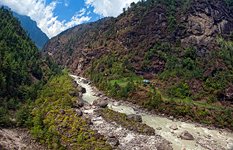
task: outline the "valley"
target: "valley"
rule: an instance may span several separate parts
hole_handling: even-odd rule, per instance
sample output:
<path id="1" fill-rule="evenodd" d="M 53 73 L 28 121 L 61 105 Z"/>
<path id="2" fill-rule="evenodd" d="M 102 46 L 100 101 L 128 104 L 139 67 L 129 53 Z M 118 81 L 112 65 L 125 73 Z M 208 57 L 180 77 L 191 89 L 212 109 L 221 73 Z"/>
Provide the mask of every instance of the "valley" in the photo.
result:
<path id="1" fill-rule="evenodd" d="M 52 15 L 52 20 L 43 20 L 41 26 L 47 24 L 50 31 L 54 31 L 53 35 L 68 26 L 72 27 L 49 39 L 45 33 L 29 17 L 12 12 L 10 8 L 4 6 L 0 7 L 0 150 L 32 150 L 131 150 L 233 150 L 233 0 L 139 0 L 137 3 L 133 2 L 116 17 L 101 17 L 96 21 L 73 26 L 74 22 L 79 22 L 78 17 L 88 13 L 84 9 L 75 15 L 70 23 L 56 21 L 60 18 Z M 52 7 L 46 3 L 37 6 L 46 6 L 46 11 L 54 11 L 56 7 L 54 2 Z M 55 25 L 60 30 L 51 30 Z M 56 23 L 51 25 L 50 21 Z"/>
<path id="2" fill-rule="evenodd" d="M 92 128 L 96 129 L 100 133 L 108 137 L 108 136 L 113 134 L 119 141 L 119 148 L 122 149 L 129 149 L 129 150 L 133 148 L 138 149 L 155 149 L 155 147 L 161 149 L 172 149 L 177 150 L 184 149 L 188 150 L 211 149 L 219 149 L 217 150 L 231 149 L 233 146 L 233 133 L 228 130 L 224 130 L 216 128 L 204 126 L 197 123 L 186 122 L 176 119 L 172 117 L 159 116 L 152 113 L 138 106 L 128 102 L 115 100 L 107 97 L 101 92 L 96 88 L 87 83 L 83 83 L 86 79 L 76 76 L 72 75 L 71 76 L 78 84 L 86 89 L 86 93 L 83 94 L 82 99 L 88 103 L 84 106 L 83 111 L 93 122 Z M 150 136 L 146 138 L 148 140 L 145 140 L 131 131 L 127 131 L 127 134 L 124 134 L 123 127 L 115 122 L 111 122 L 109 125 L 101 116 L 96 115 L 95 111 L 99 108 L 92 104 L 92 103 L 98 99 L 104 99 L 108 104 L 108 108 L 117 112 L 123 113 L 129 115 L 136 114 L 142 116 L 142 122 L 151 127 L 155 130 L 156 134 L 155 136 Z M 193 140 L 186 140 L 179 137 L 179 135 L 184 131 L 186 131 L 195 137 Z M 163 139 L 162 142 L 155 142 L 155 141 Z M 149 141 L 153 139 L 153 142 Z M 158 139 L 156 140 L 152 138 L 154 138 Z M 144 141 L 143 143 L 140 141 Z"/>

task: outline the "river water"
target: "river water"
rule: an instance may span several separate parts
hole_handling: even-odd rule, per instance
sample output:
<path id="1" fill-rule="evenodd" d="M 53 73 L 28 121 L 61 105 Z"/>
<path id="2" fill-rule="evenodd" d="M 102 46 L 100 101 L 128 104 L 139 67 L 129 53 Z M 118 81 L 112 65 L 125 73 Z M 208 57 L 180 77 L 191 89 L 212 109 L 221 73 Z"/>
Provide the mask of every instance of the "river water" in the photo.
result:
<path id="1" fill-rule="evenodd" d="M 175 121 L 171 119 L 164 117 L 159 116 L 140 111 L 124 103 L 116 104 L 118 102 L 109 102 L 108 108 L 121 113 L 127 114 L 137 114 L 142 116 L 143 123 L 147 124 L 148 126 L 153 127 L 156 131 L 156 133 L 160 135 L 165 139 L 171 142 L 174 150 L 204 150 L 208 149 L 219 150 L 224 149 L 229 150 L 233 150 L 233 133 L 222 130 L 216 129 L 212 130 L 194 123 L 190 123 L 179 121 Z M 101 97 L 95 96 L 97 91 L 94 91 L 91 85 L 83 82 L 86 79 L 73 75 L 71 75 L 79 85 L 86 89 L 86 93 L 82 97 L 84 101 L 89 102 L 87 103 L 92 104 L 92 102 Z M 195 140 L 183 140 L 178 136 L 185 130 L 194 136 Z M 177 130 L 172 130 L 170 127 L 175 124 L 178 128 Z"/>

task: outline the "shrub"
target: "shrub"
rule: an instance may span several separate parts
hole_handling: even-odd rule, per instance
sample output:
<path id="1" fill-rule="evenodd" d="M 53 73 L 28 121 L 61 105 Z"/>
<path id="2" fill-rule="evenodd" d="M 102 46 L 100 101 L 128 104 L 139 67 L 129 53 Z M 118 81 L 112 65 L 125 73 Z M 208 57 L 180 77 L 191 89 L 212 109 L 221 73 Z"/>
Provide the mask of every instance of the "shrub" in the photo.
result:
<path id="1" fill-rule="evenodd" d="M 183 99 L 187 97 L 189 97 L 191 92 L 190 93 L 189 87 L 187 83 L 182 83 L 178 84 L 174 86 L 171 87 L 168 92 L 172 97 L 182 98 Z"/>
<path id="2" fill-rule="evenodd" d="M 27 105 L 23 106 L 17 111 L 16 116 L 17 125 L 25 127 L 30 127 L 32 125 L 32 121 L 31 110 L 29 106 L 30 105 Z"/>
<path id="3" fill-rule="evenodd" d="M 158 108 L 163 101 L 162 98 L 161 94 L 157 91 L 153 90 L 153 92 L 149 93 L 150 98 L 148 102 L 146 104 L 147 107 L 151 109 L 156 108 Z"/>
<path id="4" fill-rule="evenodd" d="M 3 107 L 0 107 L 0 127 L 9 127 L 11 124 L 12 123 L 10 119 L 9 112 L 7 111 L 8 110 Z"/>

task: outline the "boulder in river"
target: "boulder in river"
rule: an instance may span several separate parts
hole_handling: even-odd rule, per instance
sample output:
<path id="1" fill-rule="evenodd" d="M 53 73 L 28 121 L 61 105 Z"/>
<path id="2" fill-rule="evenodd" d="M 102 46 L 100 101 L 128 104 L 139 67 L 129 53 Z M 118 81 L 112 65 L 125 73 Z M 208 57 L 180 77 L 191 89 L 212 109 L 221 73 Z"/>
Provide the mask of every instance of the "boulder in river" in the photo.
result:
<path id="1" fill-rule="evenodd" d="M 78 89 L 81 93 L 86 93 L 86 89 L 80 86 Z"/>
<path id="2" fill-rule="evenodd" d="M 104 100 L 98 99 L 94 101 L 93 104 L 93 105 L 98 106 L 102 108 L 106 108 L 108 104 L 108 102 Z"/>
<path id="3" fill-rule="evenodd" d="M 192 134 L 191 135 L 188 131 L 184 131 L 180 134 L 180 138 L 184 140 L 194 140 L 194 138 Z"/>
<path id="4" fill-rule="evenodd" d="M 174 124 L 170 126 L 170 129 L 174 130 L 178 130 L 178 128 L 176 124 Z"/>
<path id="5" fill-rule="evenodd" d="M 136 121 L 137 122 L 142 122 L 142 117 L 139 115 L 133 114 L 129 114 L 131 115 L 127 115 L 127 119 Z"/>
<path id="6" fill-rule="evenodd" d="M 82 79 L 82 81 L 84 84 L 88 84 L 90 82 L 88 80 L 84 79 Z"/>

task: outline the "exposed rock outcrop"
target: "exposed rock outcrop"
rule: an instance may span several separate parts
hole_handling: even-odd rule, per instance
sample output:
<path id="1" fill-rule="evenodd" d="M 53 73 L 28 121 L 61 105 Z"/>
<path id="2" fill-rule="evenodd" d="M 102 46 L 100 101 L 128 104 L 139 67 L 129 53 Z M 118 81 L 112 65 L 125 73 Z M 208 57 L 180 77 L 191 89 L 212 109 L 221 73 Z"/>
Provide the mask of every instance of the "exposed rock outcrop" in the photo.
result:
<path id="1" fill-rule="evenodd" d="M 92 61 L 99 58 L 104 54 L 112 52 L 116 52 L 120 55 L 124 56 L 132 51 L 138 51 L 137 55 L 129 61 L 137 74 L 143 74 L 148 71 L 148 72 L 156 73 L 164 69 L 165 62 L 158 57 L 153 57 L 151 60 L 151 65 L 147 71 L 142 69 L 143 65 L 143 57 L 146 51 L 155 45 L 159 41 L 165 41 L 173 43 L 180 42 L 182 47 L 193 46 L 197 47 L 198 51 L 198 55 L 203 56 L 210 50 L 216 49 L 216 37 L 219 35 L 226 37 L 230 35 L 233 30 L 233 14 L 226 4 L 224 0 L 214 0 L 210 1 L 204 0 L 191 0 L 189 4 L 180 4 L 178 1 L 176 5 L 176 13 L 171 17 L 174 17 L 176 21 L 175 28 L 171 31 L 169 30 L 170 14 L 169 6 L 165 6 L 162 4 L 150 4 L 151 6 L 146 10 L 139 7 L 133 7 L 116 18 L 111 17 L 102 19 L 96 22 L 74 27 L 51 39 L 44 48 L 45 55 L 49 53 L 59 64 L 69 67 L 74 73 L 82 73 L 90 66 Z"/>

